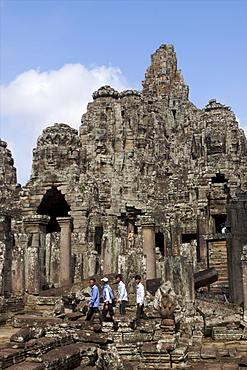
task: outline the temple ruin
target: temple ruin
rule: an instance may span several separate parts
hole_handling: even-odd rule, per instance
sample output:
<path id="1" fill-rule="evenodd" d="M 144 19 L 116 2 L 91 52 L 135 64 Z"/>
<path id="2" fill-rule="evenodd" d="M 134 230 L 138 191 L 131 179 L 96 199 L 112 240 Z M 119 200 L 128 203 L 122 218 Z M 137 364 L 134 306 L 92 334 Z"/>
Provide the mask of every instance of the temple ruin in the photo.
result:
<path id="1" fill-rule="evenodd" d="M 82 116 L 79 132 L 65 123 L 57 123 L 43 130 L 33 151 L 32 173 L 28 182 L 22 188 L 17 182 L 14 161 L 5 141 L 0 141 L 0 305 L 2 313 L 18 311 L 42 305 L 54 305 L 63 288 L 82 284 L 91 276 L 123 274 L 133 305 L 134 301 L 133 276 L 139 272 L 146 283 L 148 293 L 152 298 L 163 287 L 159 295 L 173 304 L 175 319 L 161 315 L 167 308 L 157 309 L 156 314 L 161 316 L 165 333 L 162 338 L 140 339 L 145 349 L 134 360 L 144 365 L 132 369 L 158 369 L 188 366 L 188 349 L 181 354 L 179 349 L 202 342 L 202 338 L 208 336 L 217 341 L 224 336 L 230 340 L 245 340 L 247 349 L 247 142 L 243 131 L 239 126 L 232 109 L 212 99 L 203 109 L 199 109 L 188 99 L 189 89 L 177 67 L 177 58 L 172 45 L 162 45 L 151 57 L 151 65 L 146 71 L 142 91 L 130 90 L 119 92 L 105 85 L 93 93 L 93 102 L 88 103 L 87 112 Z M 210 322 L 214 313 L 207 314 L 216 301 L 220 317 L 235 316 L 232 320 Z M 161 364 L 153 367 L 151 359 L 143 362 L 139 358 L 148 358 L 153 351 L 159 353 Z M 196 278 L 202 281 L 211 270 L 209 281 L 195 286 Z M 175 305 L 180 313 L 180 329 L 177 324 Z M 223 331 L 226 327 L 232 330 L 232 337 Z M 77 367 L 66 365 L 64 369 L 73 369 Z M 148 302 L 152 310 L 153 302 L 151 297 Z M 189 359 L 200 361 L 204 356 Z M 170 283 L 169 290 L 161 284 Z M 147 338 L 151 331 L 142 334 Z M 59 365 L 47 368 L 64 368 Z M 156 303 L 156 307 L 163 307 L 161 303 Z M 172 291 L 172 298 L 167 296 Z"/>

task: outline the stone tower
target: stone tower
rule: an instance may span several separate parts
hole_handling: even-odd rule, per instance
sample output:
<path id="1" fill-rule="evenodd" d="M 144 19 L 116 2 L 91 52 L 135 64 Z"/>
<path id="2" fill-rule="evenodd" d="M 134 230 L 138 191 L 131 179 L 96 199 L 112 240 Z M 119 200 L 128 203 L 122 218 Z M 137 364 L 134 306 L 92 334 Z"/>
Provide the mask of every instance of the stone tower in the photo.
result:
<path id="1" fill-rule="evenodd" d="M 227 222 L 227 206 L 235 196 L 236 188 L 247 192 L 247 144 L 243 130 L 239 129 L 235 116 L 231 108 L 212 100 L 201 111 L 188 100 L 189 89 L 177 68 L 177 59 L 172 45 L 162 45 L 151 57 L 151 66 L 146 70 L 142 92 L 130 90 L 119 92 L 107 85 L 93 93 L 93 102 L 88 104 L 87 112 L 82 116 L 79 133 L 67 125 L 59 124 L 46 128 L 37 141 L 37 147 L 34 151 L 32 172 L 29 182 L 22 188 L 17 204 L 24 226 L 14 223 L 12 230 L 15 235 L 15 246 L 23 255 L 21 286 L 12 285 L 12 290 L 37 294 L 47 286 L 59 286 L 79 281 L 91 275 L 122 272 L 128 282 L 135 273 L 140 272 L 146 280 L 158 277 L 173 279 L 172 272 L 174 261 L 190 260 L 189 275 L 198 270 L 216 266 L 220 272 L 216 288 L 228 290 L 228 269 L 230 257 L 227 253 L 227 237 L 221 233 L 221 225 Z M 179 283 L 176 288 L 178 294 L 182 293 Z"/>

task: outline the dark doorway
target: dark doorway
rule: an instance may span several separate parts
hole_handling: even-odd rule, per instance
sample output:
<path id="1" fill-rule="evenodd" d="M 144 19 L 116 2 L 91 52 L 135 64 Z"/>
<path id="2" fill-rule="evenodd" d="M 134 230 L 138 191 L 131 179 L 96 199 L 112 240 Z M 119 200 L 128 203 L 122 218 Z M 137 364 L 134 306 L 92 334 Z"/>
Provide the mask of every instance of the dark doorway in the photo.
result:
<path id="1" fill-rule="evenodd" d="M 226 221 L 226 215 L 214 215 L 213 217 L 215 221 L 215 233 L 220 233 L 222 232 L 222 228 Z"/>
<path id="2" fill-rule="evenodd" d="M 212 183 L 224 183 L 228 181 L 228 180 L 225 179 L 225 175 L 223 174 L 218 173 L 215 175 L 217 176 L 212 178 Z"/>
<path id="3" fill-rule="evenodd" d="M 164 250 L 164 234 L 160 232 L 156 233 L 155 234 L 155 246 L 159 248 L 161 254 L 164 258 L 165 253 Z"/>
<path id="4" fill-rule="evenodd" d="M 95 249 L 100 256 L 101 253 L 101 248 L 103 232 L 103 227 L 99 226 L 97 227 L 95 227 L 95 233 L 94 237 Z"/>
<path id="5" fill-rule="evenodd" d="M 190 243 L 191 241 L 192 240 L 197 239 L 196 234 L 182 234 L 182 243 Z"/>
<path id="6" fill-rule="evenodd" d="M 50 217 L 50 221 L 48 225 L 47 226 L 47 233 L 57 232 L 61 230 L 56 220 L 56 217 L 67 217 L 70 210 L 70 208 L 61 192 L 54 186 L 52 188 L 47 191 L 42 200 L 37 210 L 37 213 L 41 215 L 49 215 Z"/>

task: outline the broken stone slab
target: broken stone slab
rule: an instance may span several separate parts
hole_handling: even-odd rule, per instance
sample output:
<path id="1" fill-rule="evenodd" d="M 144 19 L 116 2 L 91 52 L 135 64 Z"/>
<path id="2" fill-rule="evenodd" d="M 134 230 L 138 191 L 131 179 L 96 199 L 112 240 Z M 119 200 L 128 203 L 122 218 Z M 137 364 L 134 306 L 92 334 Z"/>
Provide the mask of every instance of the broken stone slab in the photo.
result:
<path id="1" fill-rule="evenodd" d="M 196 345 L 194 346 L 189 346 L 188 349 L 188 359 L 195 360 L 199 360 L 201 356 L 201 346 L 196 346 Z"/>
<path id="2" fill-rule="evenodd" d="M 89 342 L 99 344 L 103 344 L 112 343 L 113 341 L 112 337 L 108 335 L 100 334 L 92 332 L 93 333 L 86 332 L 82 330 L 76 331 L 78 332 L 73 333 L 73 337 L 75 341 L 84 342 Z"/>
<path id="3" fill-rule="evenodd" d="M 30 339 L 31 339 L 30 335 L 30 331 L 29 328 L 24 328 L 17 331 L 17 332 L 10 337 L 10 342 L 18 342 L 22 343 L 26 342 Z"/>
<path id="4" fill-rule="evenodd" d="M 29 341 L 25 344 L 25 348 L 26 354 L 30 357 L 34 358 L 38 358 L 44 354 L 45 353 L 57 347 L 59 347 L 63 345 L 68 345 L 73 343 L 73 340 L 71 336 L 67 334 L 59 337 L 52 338 L 46 337 L 38 339 L 33 339 Z"/>
<path id="5" fill-rule="evenodd" d="M 35 296 L 31 295 L 27 295 L 26 298 L 26 304 L 30 305 L 45 306 L 53 306 L 53 308 L 58 300 L 58 298 L 57 296 L 51 297 Z M 47 290 L 46 292 L 48 292 Z M 42 293 L 43 295 L 43 292 Z"/>
<path id="6" fill-rule="evenodd" d="M 216 348 L 211 346 L 202 346 L 201 349 L 201 358 L 204 359 L 215 359 L 216 357 Z"/>
<path id="7" fill-rule="evenodd" d="M 21 363 L 13 365 L 13 366 L 8 367 L 8 370 L 44 370 L 45 368 L 43 364 L 39 363 L 25 362 L 21 362 Z"/>
<path id="8" fill-rule="evenodd" d="M 96 360 L 97 352 L 97 347 L 90 344 L 90 345 L 83 343 L 76 343 L 56 348 L 48 352 L 42 356 L 42 362 L 46 369 L 72 369 L 77 367 L 81 365 L 81 361 L 86 357 L 85 364 L 87 365 L 91 364 L 93 365 Z"/>
<path id="9" fill-rule="evenodd" d="M 117 348 L 118 351 L 121 356 L 132 355 L 139 355 L 139 347 L 135 344 L 131 343 L 133 344 L 127 343 L 128 344 L 118 343 L 109 343 L 111 344 L 107 344 L 107 348 L 109 348 L 109 349 L 114 347 Z"/>
<path id="10" fill-rule="evenodd" d="M 234 326 L 235 327 L 239 327 L 240 323 L 240 315 L 238 314 L 224 315 L 224 316 L 219 314 L 215 314 L 205 318 L 205 335 L 207 336 L 211 336 L 212 334 L 212 328 L 215 327 L 224 327 L 229 326 L 229 324 Z"/>
<path id="11" fill-rule="evenodd" d="M 218 279 L 218 272 L 214 269 L 216 268 L 211 268 L 201 271 L 198 272 L 194 274 L 194 279 L 195 289 L 209 285 L 217 281 Z"/>
<path id="12" fill-rule="evenodd" d="M 71 321 L 75 321 L 83 317 L 83 314 L 79 312 L 73 312 L 71 313 L 67 313 L 65 317 L 66 318 Z"/>
<path id="13" fill-rule="evenodd" d="M 128 343 L 146 342 L 154 340 L 153 339 L 153 335 L 150 333 L 144 333 L 133 332 L 129 333 L 123 333 L 123 342 Z"/>
<path id="14" fill-rule="evenodd" d="M 231 356 L 229 354 L 229 349 L 227 348 L 217 348 L 216 352 L 217 354 L 217 358 L 227 357 Z"/>
<path id="15" fill-rule="evenodd" d="M 79 346 L 75 344 L 71 344 L 73 345 L 63 346 L 65 347 L 56 348 L 48 352 L 42 356 L 42 362 L 47 369 L 52 369 L 65 368 L 66 365 L 68 369 L 69 368 L 72 368 L 80 365 L 81 359 Z"/>
<path id="16" fill-rule="evenodd" d="M 163 282 L 161 278 L 153 278 L 155 279 L 150 279 L 146 280 L 146 290 L 150 293 L 151 293 L 152 297 L 153 295 L 154 297 L 157 290 L 162 284 Z"/>
<path id="17" fill-rule="evenodd" d="M 140 348 L 141 352 L 144 353 L 160 353 L 160 350 L 157 349 L 155 343 L 144 343 Z M 165 350 L 164 353 L 167 353 L 167 350 Z"/>
<path id="18" fill-rule="evenodd" d="M 46 326 L 56 326 L 62 323 L 63 321 L 60 319 L 53 317 L 46 317 L 48 318 L 43 317 L 28 315 L 21 315 L 17 316 L 14 316 L 12 319 L 12 323 L 13 327 L 20 327 L 41 326 L 45 327 Z"/>
<path id="19" fill-rule="evenodd" d="M 172 362 L 177 362 L 184 361 L 188 356 L 188 346 L 180 346 L 176 348 L 171 352 L 171 356 Z"/>
<path id="20" fill-rule="evenodd" d="M 28 328 L 23 328 L 19 330 L 14 334 L 10 337 L 10 342 L 17 342 L 22 343 L 26 342 L 31 339 L 43 337 L 45 335 L 45 331 L 43 327 L 32 327 Z"/>
<path id="21" fill-rule="evenodd" d="M 235 329 L 230 329 L 226 327 L 215 327 L 213 328 L 212 329 L 212 338 L 216 341 L 226 341 L 239 340 L 241 339 L 243 335 L 243 331 L 241 328 Z"/>
<path id="22" fill-rule="evenodd" d="M 239 315 L 240 321 L 241 319 L 241 309 L 229 303 L 224 302 L 224 305 L 207 300 L 203 299 L 196 299 L 195 304 L 201 315 L 203 314 L 205 317 L 213 315 L 220 315 L 224 316 L 231 315 Z"/>
<path id="23" fill-rule="evenodd" d="M 140 360 L 142 364 L 145 364 L 145 367 L 142 368 L 147 369 L 164 369 L 171 368 L 170 365 L 171 364 L 170 355 L 168 354 L 162 353 L 158 354 L 150 353 L 145 353 L 144 355 L 143 353 L 140 359 Z M 160 363 L 160 367 L 159 365 Z"/>
<path id="24" fill-rule="evenodd" d="M 4 369 L 13 365 L 24 361 L 25 359 L 25 350 L 23 349 L 17 349 L 7 348 L 5 349 L 1 349 L 0 358 L 0 369 Z"/>

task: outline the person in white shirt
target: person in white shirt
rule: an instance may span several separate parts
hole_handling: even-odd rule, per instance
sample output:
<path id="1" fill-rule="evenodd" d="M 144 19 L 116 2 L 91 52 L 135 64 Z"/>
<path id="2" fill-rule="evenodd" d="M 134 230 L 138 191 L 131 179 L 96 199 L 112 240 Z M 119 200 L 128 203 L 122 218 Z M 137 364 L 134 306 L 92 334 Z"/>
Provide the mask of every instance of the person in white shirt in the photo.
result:
<path id="1" fill-rule="evenodd" d="M 136 299 L 137 307 L 136 316 L 136 320 L 137 326 L 140 322 L 140 318 L 147 319 L 148 319 L 147 315 L 144 312 L 145 293 L 144 287 L 142 283 L 141 282 L 141 277 L 140 275 L 136 275 L 135 278 L 137 290 L 136 291 Z"/>
<path id="2" fill-rule="evenodd" d="M 116 277 L 115 277 L 118 284 L 118 300 L 120 311 L 120 315 L 126 315 L 126 304 L 128 300 L 126 287 L 122 280 L 122 276 L 121 274 L 117 274 Z"/>

